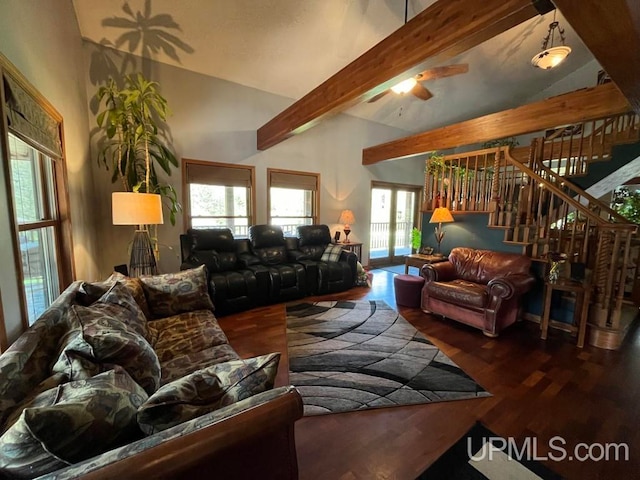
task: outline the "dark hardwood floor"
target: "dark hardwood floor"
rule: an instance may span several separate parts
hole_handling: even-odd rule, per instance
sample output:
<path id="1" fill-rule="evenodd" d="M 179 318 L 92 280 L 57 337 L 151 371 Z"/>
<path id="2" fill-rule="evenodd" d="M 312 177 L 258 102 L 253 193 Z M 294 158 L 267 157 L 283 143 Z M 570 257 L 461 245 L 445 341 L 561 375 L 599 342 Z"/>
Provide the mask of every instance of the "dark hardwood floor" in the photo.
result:
<path id="1" fill-rule="evenodd" d="M 569 454 L 578 443 L 590 444 L 595 457 L 603 453 L 596 444 L 625 443 L 629 446 L 629 461 L 543 461 L 548 466 L 567 479 L 640 479 L 640 332 L 638 328 L 629 334 L 622 348 L 614 353 L 588 346 L 583 349 L 576 348 L 574 339 L 560 331 L 551 331 L 547 341 L 539 340 L 539 325 L 524 321 L 512 326 L 495 339 L 487 338 L 479 331 L 454 322 L 427 315 L 417 309 L 399 307 L 401 314 L 428 337 L 493 396 L 487 398 L 398 407 L 303 418 L 296 423 L 296 441 L 301 479 L 414 479 L 479 419 L 497 435 L 514 437 L 519 445 L 527 438 L 536 438 L 538 456 L 549 454 L 548 443 L 553 436 L 563 437 Z M 285 308 L 280 304 L 218 319 L 232 345 L 243 358 L 277 351 L 283 352 L 276 385 L 288 385 L 288 361 L 286 353 Z M 393 273 L 375 269 L 372 289 L 359 287 L 344 293 L 317 298 L 360 299 L 382 299 L 396 308 L 393 292 Z"/>

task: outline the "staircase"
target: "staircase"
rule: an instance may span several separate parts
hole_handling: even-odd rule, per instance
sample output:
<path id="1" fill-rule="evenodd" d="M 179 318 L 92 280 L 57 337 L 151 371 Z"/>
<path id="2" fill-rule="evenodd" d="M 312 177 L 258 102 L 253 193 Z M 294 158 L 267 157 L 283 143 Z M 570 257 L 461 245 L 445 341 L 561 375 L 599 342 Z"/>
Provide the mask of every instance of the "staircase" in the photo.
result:
<path id="1" fill-rule="evenodd" d="M 622 316 L 626 293 L 633 289 L 638 273 L 637 247 L 636 226 L 569 180 L 585 176 L 594 162 L 610 161 L 614 145 L 637 142 L 640 137 L 640 119 L 637 114 L 629 113 L 545 131 L 544 137 L 535 138 L 529 147 L 511 148 L 506 146 L 446 156 L 438 165 L 426 163 L 423 211 L 432 210 L 438 206 L 445 206 L 455 212 L 483 212 L 489 214 L 488 228 L 504 230 L 504 243 L 521 247 L 522 253 L 529 255 L 534 261 L 548 263 L 550 253 L 565 253 L 568 263 L 582 265 L 594 290 L 589 314 L 590 344 L 606 348 L 617 348 L 624 337 L 629 321 Z"/>

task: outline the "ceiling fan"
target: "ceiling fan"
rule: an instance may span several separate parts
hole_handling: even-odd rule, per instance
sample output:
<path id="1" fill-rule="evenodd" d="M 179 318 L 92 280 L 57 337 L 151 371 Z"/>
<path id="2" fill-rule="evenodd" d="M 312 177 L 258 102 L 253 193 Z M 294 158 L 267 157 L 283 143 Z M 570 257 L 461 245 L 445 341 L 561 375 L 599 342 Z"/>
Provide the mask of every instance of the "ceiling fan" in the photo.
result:
<path id="1" fill-rule="evenodd" d="M 458 64 L 436 67 L 426 70 L 414 76 L 407 79 L 380 93 L 371 98 L 367 103 L 373 103 L 389 93 L 391 91 L 398 94 L 410 93 L 419 98 L 426 101 L 434 95 L 425 87 L 420 83 L 424 81 L 448 77 L 468 72 L 468 64 Z"/>

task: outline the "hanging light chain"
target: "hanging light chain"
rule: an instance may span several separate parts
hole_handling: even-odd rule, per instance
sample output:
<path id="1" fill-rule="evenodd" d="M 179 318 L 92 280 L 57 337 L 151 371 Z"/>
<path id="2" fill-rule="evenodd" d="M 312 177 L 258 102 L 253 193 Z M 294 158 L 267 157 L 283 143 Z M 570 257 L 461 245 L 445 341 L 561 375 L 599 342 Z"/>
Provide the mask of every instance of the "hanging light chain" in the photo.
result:
<path id="1" fill-rule="evenodd" d="M 552 48 L 554 46 L 555 36 L 554 36 L 556 28 L 563 46 L 565 43 L 564 29 L 559 26 L 559 22 L 556 19 L 556 12 L 554 9 L 554 18 L 552 23 L 550 23 L 548 32 L 546 37 L 543 39 L 542 50 L 547 50 L 550 40 Z"/>

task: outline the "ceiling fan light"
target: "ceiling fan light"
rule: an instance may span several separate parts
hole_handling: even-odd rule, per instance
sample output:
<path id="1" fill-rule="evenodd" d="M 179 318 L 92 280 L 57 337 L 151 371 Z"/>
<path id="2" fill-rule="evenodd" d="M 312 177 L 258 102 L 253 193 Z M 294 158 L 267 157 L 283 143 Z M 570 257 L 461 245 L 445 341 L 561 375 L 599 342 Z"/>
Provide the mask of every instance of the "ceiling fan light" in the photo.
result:
<path id="1" fill-rule="evenodd" d="M 567 46 L 558 46 L 556 47 L 548 48 L 537 54 L 531 60 L 532 65 L 539 68 L 547 70 L 555 67 L 562 63 L 571 52 L 571 48 Z"/>
<path id="2" fill-rule="evenodd" d="M 397 94 L 404 94 L 410 92 L 414 88 L 418 81 L 413 77 L 411 77 L 391 87 L 392 91 Z"/>

